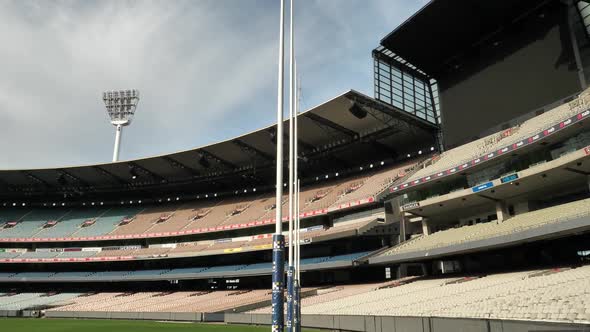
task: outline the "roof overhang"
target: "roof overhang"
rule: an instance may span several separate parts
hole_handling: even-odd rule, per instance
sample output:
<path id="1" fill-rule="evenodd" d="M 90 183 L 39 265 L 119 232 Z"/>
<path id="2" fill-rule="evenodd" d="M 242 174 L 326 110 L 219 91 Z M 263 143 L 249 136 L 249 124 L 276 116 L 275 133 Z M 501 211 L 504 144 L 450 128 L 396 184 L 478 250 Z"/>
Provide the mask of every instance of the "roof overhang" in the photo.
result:
<path id="1" fill-rule="evenodd" d="M 262 188 L 273 185 L 276 150 L 276 124 L 217 143 L 169 154 L 110 163 L 37 169 L 22 169 L 0 170 L 0 198 L 49 197 L 53 195 L 63 198 L 81 196 L 90 197 L 116 191 L 120 197 L 125 192 L 133 192 L 134 196 L 160 193 L 189 191 L 195 193 L 238 189 L 236 183 L 246 187 Z M 351 90 L 299 114 L 299 150 L 303 160 L 300 164 L 302 177 L 320 174 L 332 169 L 341 170 L 368 161 L 372 162 L 379 159 L 389 159 L 396 154 L 404 154 L 406 149 L 420 147 L 433 139 L 437 127 L 425 121 L 358 92 Z M 349 110 L 355 102 L 368 113 L 364 118 L 355 117 Z M 283 123 L 285 136 L 284 145 L 288 144 L 288 122 Z"/>
<path id="2" fill-rule="evenodd" d="M 450 65 L 455 57 L 466 53 L 470 53 L 473 48 L 477 48 L 480 43 L 493 42 L 493 38 L 506 27 L 518 21 L 523 17 L 549 3 L 559 4 L 560 0 L 505 0 L 483 1 L 457 0 L 432 0 L 380 41 L 381 45 L 387 48 L 435 78 L 444 66 Z"/>

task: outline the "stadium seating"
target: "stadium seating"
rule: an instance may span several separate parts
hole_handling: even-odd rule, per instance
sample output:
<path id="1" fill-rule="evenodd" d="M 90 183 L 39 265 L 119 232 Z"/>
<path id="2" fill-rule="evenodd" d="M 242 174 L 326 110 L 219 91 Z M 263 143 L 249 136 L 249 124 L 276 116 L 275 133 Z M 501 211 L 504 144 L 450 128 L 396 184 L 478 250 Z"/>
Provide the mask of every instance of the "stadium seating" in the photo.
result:
<path id="1" fill-rule="evenodd" d="M 65 248 L 69 251 L 38 249 L 41 251 L 13 252 L 0 252 L 0 259 L 5 258 L 31 259 L 44 258 L 73 258 L 102 257 L 118 257 L 149 258 L 216 254 L 223 252 L 233 252 L 237 250 L 256 250 L 269 249 L 273 238 L 268 234 L 248 239 L 231 239 L 211 240 L 173 244 L 166 247 L 153 247 L 143 248 L 125 247 L 121 250 L 117 247 L 105 248 L 91 248 L 95 250 L 82 251 L 82 248 Z M 314 238 L 318 241 L 328 236 L 332 239 L 335 237 L 356 235 L 359 230 L 374 224 L 376 216 L 373 212 L 350 220 L 335 223 L 334 227 L 326 228 L 319 227 L 307 229 L 300 234 L 303 241 Z"/>
<path id="2" fill-rule="evenodd" d="M 0 210 L 0 235 L 1 235 L 4 229 L 5 223 L 12 221 L 18 221 L 22 220 L 25 215 L 31 212 L 29 211 L 31 210 L 24 209 L 20 209 L 16 208 L 14 209 L 8 208 L 4 208 Z"/>
<path id="3" fill-rule="evenodd" d="M 513 217 L 501 223 L 491 222 L 453 228 L 433 233 L 427 236 L 418 236 L 408 241 L 402 243 L 384 252 L 380 255 L 392 255 L 409 252 L 426 250 L 448 246 L 482 239 L 507 235 L 524 230 L 543 226 L 550 223 L 555 223 L 577 217 L 590 215 L 590 199 L 586 199 L 577 201 L 521 214 Z"/>
<path id="4" fill-rule="evenodd" d="M 351 296 L 368 292 L 379 288 L 392 282 L 382 282 L 384 283 L 379 283 L 356 285 L 342 285 L 323 288 L 318 289 L 316 294 L 311 296 L 303 297 L 301 301 L 302 308 L 318 304 L 332 301 Z M 250 311 L 250 313 L 269 314 L 271 313 L 272 307 L 268 306 Z"/>
<path id="5" fill-rule="evenodd" d="M 134 220 L 127 224 L 118 226 L 111 232 L 108 234 L 117 235 L 141 234 L 146 232 L 160 222 L 160 218 L 167 218 L 171 215 L 173 215 L 180 206 L 179 204 L 167 204 L 165 205 L 148 207 L 135 216 Z M 162 224 L 166 223 L 168 220 L 162 222 Z"/>
<path id="6" fill-rule="evenodd" d="M 65 251 L 60 253 L 57 257 L 60 258 L 79 258 L 92 257 L 96 255 L 98 251 Z"/>
<path id="7" fill-rule="evenodd" d="M 113 207 L 98 217 L 93 225 L 86 227 L 77 226 L 71 236 L 78 237 L 88 237 L 105 235 L 111 233 L 119 224 L 123 218 L 130 216 L 134 216 L 142 210 L 144 209 L 140 207 Z"/>
<path id="8" fill-rule="evenodd" d="M 218 200 L 193 201 L 181 204 L 175 202 L 141 207 L 135 206 L 118 206 L 106 208 L 97 208 L 93 207 L 76 209 L 55 208 L 51 209 L 6 209 L 0 213 L 0 224 L 10 221 L 18 221 L 17 225 L 11 228 L 0 228 L 0 238 L 51 238 L 70 237 L 83 238 L 108 235 L 119 236 L 150 233 L 159 233 L 183 231 L 241 224 L 274 218 L 274 196 L 269 193 L 256 196 L 239 196 Z M 302 188 L 300 203 L 300 212 L 305 213 L 320 210 L 326 211 L 331 208 L 338 208 L 339 205 L 371 197 L 380 193 L 391 183 L 400 179 L 417 161 L 413 160 L 399 165 L 384 167 L 377 164 L 374 173 L 358 175 L 329 182 L 321 181 L 317 184 Z M 282 202 L 283 216 L 288 215 L 288 205 L 286 197 Z M 56 224 L 50 227 L 44 227 L 49 220 L 56 220 Z M 125 225 L 120 222 L 127 217 L 132 217 L 131 221 Z M 95 222 L 90 225 L 81 227 L 87 219 Z"/>
<path id="9" fill-rule="evenodd" d="M 52 305 L 60 305 L 73 299 L 79 295 L 79 293 L 67 293 L 61 294 L 39 293 L 6 294 L 0 294 L 0 310 L 21 310 L 29 308 L 32 309 L 51 306 Z"/>
<path id="10" fill-rule="evenodd" d="M 66 281 L 74 278 L 79 280 L 98 281 L 103 281 L 134 280 L 142 277 L 149 278 L 154 278 L 165 275 L 169 279 L 190 277 L 193 278 L 198 278 L 235 275 L 237 273 L 269 274 L 271 271 L 271 263 L 259 263 L 255 264 L 229 265 L 209 267 L 175 268 L 171 269 L 145 270 L 106 271 L 90 272 L 28 272 L 0 274 L 0 281 L 15 281 L 15 282 L 27 280 L 44 281 Z M 332 264 L 337 263 L 344 266 L 351 265 L 353 261 L 369 255 L 372 252 L 360 252 L 358 253 L 302 259 L 301 262 L 302 269 L 321 268 L 323 267 L 316 264 Z"/>
<path id="11" fill-rule="evenodd" d="M 69 236 L 77 230 L 77 229 L 85 220 L 98 218 L 108 210 L 106 209 L 80 209 L 71 211 L 60 220 L 54 226 L 40 229 L 34 236 L 38 238 L 55 238 Z"/>
<path id="12" fill-rule="evenodd" d="M 150 230 L 150 232 L 158 233 L 159 232 L 165 232 L 178 231 L 186 227 L 194 216 L 197 215 L 198 211 L 205 210 L 209 209 L 217 203 L 214 201 L 198 201 L 194 202 L 190 202 L 181 206 L 170 218 L 164 222 L 154 224 Z"/>
<path id="13" fill-rule="evenodd" d="M 15 258 L 21 255 L 23 253 L 21 252 L 15 252 L 3 251 L 5 252 L 0 252 L 0 259 L 9 258 Z"/>
<path id="14" fill-rule="evenodd" d="M 18 257 L 23 259 L 32 258 L 30 259 L 39 258 L 51 258 L 55 257 L 59 254 L 58 252 L 44 251 L 28 251 L 23 253 Z"/>
<path id="15" fill-rule="evenodd" d="M 263 219 L 263 217 L 267 212 L 264 207 L 270 204 L 274 204 L 275 199 L 273 195 L 267 194 L 252 201 L 235 204 L 229 214 L 228 218 L 223 221 L 220 225 L 231 225 L 250 222 Z"/>
<path id="16" fill-rule="evenodd" d="M 341 195 L 332 205 L 334 206 L 361 199 L 374 195 L 381 192 L 394 183 L 405 177 L 408 172 L 415 166 L 420 163 L 423 159 L 414 159 L 384 171 L 379 171 L 367 178 L 359 188 L 345 195 Z"/>
<path id="17" fill-rule="evenodd" d="M 549 270 L 542 273 L 535 271 L 515 272 L 484 276 L 479 278 L 447 278 L 416 281 L 405 285 L 374 290 L 330 301 L 302 307 L 302 314 L 378 315 L 459 317 L 542 320 L 590 322 L 590 307 L 587 300 L 590 293 L 590 265 L 577 268 Z"/>
<path id="18" fill-rule="evenodd" d="M 67 215 L 69 211 L 62 209 L 45 209 L 43 210 L 36 210 L 30 211 L 19 219 L 16 226 L 9 228 L 3 228 L 0 232 L 0 236 L 7 238 L 32 237 L 38 232 L 43 229 L 43 226 L 50 220 L 60 220 Z"/>
<path id="19" fill-rule="evenodd" d="M 270 290 L 248 290 L 244 291 L 215 291 L 187 292 L 150 292 L 128 293 L 102 293 L 81 297 L 74 298 L 71 304 L 51 310 L 58 311 L 78 311 L 82 310 L 95 311 L 114 311 L 137 312 L 222 312 L 240 306 L 260 302 L 267 300 L 270 295 Z"/>
<path id="20" fill-rule="evenodd" d="M 468 161 L 485 155 L 506 146 L 513 144 L 529 137 L 560 122 L 565 120 L 581 111 L 581 108 L 575 107 L 570 103 L 561 105 L 534 117 L 513 128 L 487 136 L 446 151 L 440 155 L 433 158 L 431 165 L 419 170 L 408 179 L 408 182 L 430 175 L 434 174 L 453 167 L 461 165 Z M 588 94 L 586 92 L 581 95 Z"/>
<path id="21" fill-rule="evenodd" d="M 583 323 L 590 323 L 590 306 L 587 300 L 590 293 L 590 265 L 578 267 L 569 267 L 482 275 L 433 278 L 409 278 L 372 284 L 334 286 L 316 289 L 314 294 L 302 297 L 302 314 L 402 316 L 456 317 L 550 321 L 563 321 Z M 116 293 L 78 294 L 57 294 L 42 300 L 42 293 L 20 294 L 0 294 L 0 309 L 11 308 L 24 308 L 57 303 L 62 304 L 48 310 L 59 311 L 194 312 L 215 312 L 230 311 L 234 308 L 255 303 L 265 303 L 270 297 L 270 290 L 262 290 Z M 252 313 L 270 313 L 270 305 L 249 312 Z"/>

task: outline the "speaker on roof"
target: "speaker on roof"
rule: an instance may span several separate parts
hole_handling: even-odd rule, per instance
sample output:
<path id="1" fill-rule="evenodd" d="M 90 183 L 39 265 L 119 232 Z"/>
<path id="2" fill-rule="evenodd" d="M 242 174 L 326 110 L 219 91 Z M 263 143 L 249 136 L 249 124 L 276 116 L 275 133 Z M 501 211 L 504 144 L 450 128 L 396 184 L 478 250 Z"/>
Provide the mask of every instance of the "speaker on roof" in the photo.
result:
<path id="1" fill-rule="evenodd" d="M 201 156 L 201 158 L 199 159 L 199 163 L 202 167 L 206 168 L 209 168 L 210 167 L 210 163 L 209 162 L 205 156 Z"/>
<path id="2" fill-rule="evenodd" d="M 361 119 L 365 118 L 367 115 L 367 111 L 366 111 L 360 106 L 356 103 L 355 103 L 349 108 L 349 112 L 356 117 L 356 118 Z"/>

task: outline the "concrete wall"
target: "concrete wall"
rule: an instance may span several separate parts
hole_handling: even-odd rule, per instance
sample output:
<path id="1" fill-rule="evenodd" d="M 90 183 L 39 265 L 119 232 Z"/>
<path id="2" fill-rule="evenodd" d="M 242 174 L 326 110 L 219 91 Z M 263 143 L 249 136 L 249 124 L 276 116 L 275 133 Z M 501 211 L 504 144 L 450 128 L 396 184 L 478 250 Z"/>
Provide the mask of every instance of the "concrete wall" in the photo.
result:
<path id="1" fill-rule="evenodd" d="M 144 320 L 175 321 L 192 321 L 199 322 L 203 321 L 203 314 L 199 313 L 167 312 L 104 312 L 82 311 L 45 311 L 45 317 L 52 318 L 71 318 L 106 319 Z M 217 321 L 223 321 L 223 317 L 217 317 Z M 212 318 L 210 321 L 215 321 Z"/>
<path id="2" fill-rule="evenodd" d="M 552 323 L 517 321 L 508 321 L 477 319 L 443 318 L 431 317 L 401 317 L 379 316 L 351 316 L 319 315 L 302 315 L 302 326 L 308 328 L 324 329 L 335 331 L 370 332 L 509 332 L 532 331 L 590 331 L 590 325 L 563 323 Z M 270 315 L 264 314 L 225 314 L 225 322 L 233 324 L 264 325 L 270 325 Z"/>
<path id="3" fill-rule="evenodd" d="M 14 310 L 0 310 L 0 317 L 22 317 L 20 311 Z"/>
<path id="4" fill-rule="evenodd" d="M 554 323 L 523 321 L 513 321 L 478 319 L 445 318 L 435 317 L 413 317 L 330 315 L 302 315 L 302 327 L 336 331 L 359 332 L 508 332 L 541 331 L 567 331 L 590 332 L 590 325 L 567 323 Z M 137 313 L 127 312 L 90 312 L 86 311 L 74 312 L 46 311 L 45 316 L 49 318 L 78 318 L 111 319 L 176 321 L 213 322 L 224 322 L 230 324 L 257 325 L 271 325 L 271 314 L 217 313 Z M 0 317 L 23 317 L 22 312 L 14 311 L 0 311 Z"/>

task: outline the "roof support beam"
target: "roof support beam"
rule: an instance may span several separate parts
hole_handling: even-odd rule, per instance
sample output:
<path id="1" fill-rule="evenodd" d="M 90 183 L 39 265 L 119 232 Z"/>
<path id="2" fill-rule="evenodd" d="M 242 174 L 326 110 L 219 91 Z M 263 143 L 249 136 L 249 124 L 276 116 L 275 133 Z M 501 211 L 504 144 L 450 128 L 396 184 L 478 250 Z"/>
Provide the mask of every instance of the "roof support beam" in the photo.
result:
<path id="1" fill-rule="evenodd" d="M 330 128 L 346 135 L 352 138 L 358 137 L 358 133 L 350 129 L 340 125 L 334 122 L 316 114 L 311 112 L 309 112 L 304 114 L 304 116 L 322 126 Z"/>
<path id="2" fill-rule="evenodd" d="M 143 173 L 148 175 L 159 182 L 162 183 L 168 182 L 167 179 L 139 165 L 135 162 L 128 162 L 127 164 L 129 165 L 130 169 L 136 169 Z"/>
<path id="3" fill-rule="evenodd" d="M 400 129 L 398 129 L 394 127 L 385 127 L 385 128 L 369 134 L 365 136 L 361 137 L 360 141 L 363 142 L 373 142 L 380 139 L 386 138 L 400 132 Z"/>
<path id="4" fill-rule="evenodd" d="M 162 159 L 169 163 L 172 167 L 186 170 L 188 172 L 193 176 L 200 176 L 200 172 L 193 168 L 186 165 L 171 157 L 167 156 L 163 156 Z"/>
<path id="5" fill-rule="evenodd" d="M 315 148 L 314 146 L 301 140 L 299 138 L 297 144 L 305 150 L 311 150 Z M 285 132 L 284 137 L 284 142 L 288 142 L 288 131 L 283 131 Z"/>
<path id="6" fill-rule="evenodd" d="M 69 178 L 73 180 L 79 184 L 83 186 L 90 187 L 90 186 L 87 182 L 72 174 L 62 169 L 57 171 L 59 175 L 60 176 L 64 176 Z"/>
<path id="7" fill-rule="evenodd" d="M 118 183 L 121 185 L 125 185 L 129 184 L 129 182 L 124 180 L 118 176 L 110 172 L 99 166 L 93 166 L 94 169 L 103 175 L 104 175 L 113 179 Z"/>
<path id="8" fill-rule="evenodd" d="M 48 188 L 53 186 L 48 183 L 40 178 L 27 171 L 26 171 L 22 170 L 24 171 L 19 171 L 23 174 L 29 179 L 33 181 L 30 181 L 37 184 L 40 184 Z"/>
<path id="9" fill-rule="evenodd" d="M 315 147 L 314 146 L 299 139 L 297 143 L 299 146 L 305 150 L 309 151 L 315 149 Z M 289 135 L 288 130 L 284 130 L 284 141 L 283 139 L 284 144 L 288 144 L 289 139 L 288 137 Z M 271 134 L 271 139 L 275 134 L 276 136 L 276 128 L 271 128 L 267 131 Z M 273 139 L 273 143 L 276 144 L 276 140 Z"/>
<path id="10" fill-rule="evenodd" d="M 10 190 L 11 191 L 16 191 L 16 190 L 15 186 L 12 185 L 8 183 L 3 180 L 0 180 L 0 186 L 4 187 Z"/>
<path id="11" fill-rule="evenodd" d="M 236 139 L 231 142 L 233 143 L 240 147 L 243 151 L 252 153 L 261 157 L 266 160 L 271 161 L 275 159 L 274 157 L 269 154 L 264 152 L 241 140 L 237 139 Z"/>
<path id="12" fill-rule="evenodd" d="M 198 150 L 198 151 L 201 155 L 202 156 L 206 158 L 214 161 L 219 164 L 223 165 L 225 167 L 233 170 L 238 168 L 238 166 L 228 161 L 223 159 L 212 153 L 202 149 Z"/>

